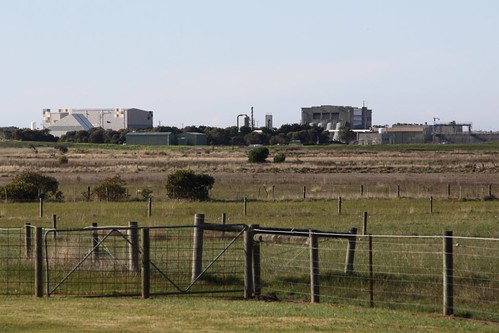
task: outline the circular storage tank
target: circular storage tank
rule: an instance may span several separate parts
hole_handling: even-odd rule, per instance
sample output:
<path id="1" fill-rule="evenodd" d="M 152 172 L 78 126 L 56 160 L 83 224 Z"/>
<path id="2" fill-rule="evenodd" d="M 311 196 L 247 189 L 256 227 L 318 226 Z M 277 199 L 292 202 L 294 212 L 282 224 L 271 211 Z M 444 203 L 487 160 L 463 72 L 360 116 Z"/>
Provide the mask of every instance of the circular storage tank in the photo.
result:
<path id="1" fill-rule="evenodd" d="M 382 134 L 386 133 L 386 128 L 379 128 L 378 131 L 379 134 Z"/>

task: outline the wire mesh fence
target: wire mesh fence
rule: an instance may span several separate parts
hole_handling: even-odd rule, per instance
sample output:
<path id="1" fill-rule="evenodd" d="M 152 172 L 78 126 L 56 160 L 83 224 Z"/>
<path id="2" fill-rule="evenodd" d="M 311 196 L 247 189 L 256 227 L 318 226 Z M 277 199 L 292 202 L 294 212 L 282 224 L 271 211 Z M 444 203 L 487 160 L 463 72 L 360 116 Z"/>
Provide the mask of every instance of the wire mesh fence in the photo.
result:
<path id="1" fill-rule="evenodd" d="M 34 263 L 30 245 L 25 242 L 31 242 L 31 237 L 26 237 L 27 233 L 31 236 L 32 227 L 28 226 L 25 228 L 0 228 L 0 294 L 5 295 L 32 295 L 34 288 Z"/>
<path id="2" fill-rule="evenodd" d="M 144 236 L 140 232 L 144 228 L 132 227 L 100 227 L 60 230 L 51 229 L 45 233 L 46 295 L 105 296 L 132 295 L 138 296 L 143 294 L 143 269 L 145 252 L 147 251 L 147 264 L 151 274 L 148 278 L 148 294 L 164 294 L 225 293 L 229 292 L 238 293 L 243 292 L 244 254 L 242 238 L 243 226 L 239 229 L 215 230 L 201 228 L 203 235 L 201 252 L 198 258 L 193 257 L 194 246 L 194 233 L 197 227 L 187 226 L 152 227 L 147 229 L 147 250 L 144 246 Z M 199 261 L 199 270 L 194 272 L 195 259 Z"/>
<path id="3" fill-rule="evenodd" d="M 343 239 L 323 238 L 324 234 L 319 233 L 319 275 L 320 301 L 339 304 L 350 304 L 401 309 L 402 308 L 433 312 L 440 312 L 447 305 L 445 300 L 443 236 L 357 236 L 353 271 L 349 271 L 346 266 L 348 243 Z M 453 296 L 452 313 L 460 316 L 499 321 L 499 245 L 499 239 L 470 238 L 456 237 L 453 241 L 453 280 L 452 284 Z M 310 243 L 275 243 L 267 242 L 260 245 L 261 285 L 262 297 L 291 300 L 309 301 L 313 298 L 311 268 Z"/>
<path id="4" fill-rule="evenodd" d="M 250 228 L 244 225 L 206 224 L 198 226 L 139 227 L 135 224 L 124 227 L 93 227 L 78 229 L 46 229 L 43 238 L 43 255 L 39 258 L 33 227 L 0 229 L 0 295 L 37 295 L 37 261 L 43 256 L 44 276 L 44 295 L 79 296 L 98 296 L 143 295 L 146 281 L 148 295 L 191 294 L 228 294 L 246 297 L 249 287 L 255 296 L 273 299 L 322 302 L 437 312 L 449 310 L 459 316 L 499 321 L 499 238 L 444 236 L 358 235 L 352 229 L 351 233 L 335 233 L 291 230 L 289 235 L 272 229 Z M 147 267 L 151 274 L 145 280 L 144 273 Z M 252 253 L 250 267 L 248 263 L 248 253 Z M 248 282 L 248 273 L 254 281 Z"/>

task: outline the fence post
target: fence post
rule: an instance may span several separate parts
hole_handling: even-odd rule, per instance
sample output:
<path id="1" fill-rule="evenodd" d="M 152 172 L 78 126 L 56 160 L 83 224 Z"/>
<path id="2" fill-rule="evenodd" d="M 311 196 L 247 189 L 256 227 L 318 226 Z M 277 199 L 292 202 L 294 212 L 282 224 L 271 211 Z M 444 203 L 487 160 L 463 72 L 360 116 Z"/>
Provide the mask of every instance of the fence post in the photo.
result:
<path id="1" fill-rule="evenodd" d="M 150 294 L 150 245 L 149 228 L 142 228 L 142 259 L 141 264 L 142 267 L 141 271 L 142 293 L 142 297 L 145 299 L 149 298 Z"/>
<path id="2" fill-rule="evenodd" d="M 275 185 L 272 185 L 272 200 L 275 201 Z"/>
<path id="3" fill-rule="evenodd" d="M 488 186 L 488 198 L 492 198 L 492 186 L 490 183 Z"/>
<path id="4" fill-rule="evenodd" d="M 245 229 L 244 236 L 244 249 L 245 257 L 244 280 L 244 299 L 250 299 L 254 295 L 253 280 L 253 274 L 252 270 L 253 266 L 252 262 L 253 254 L 253 231 L 251 226 Z"/>
<path id="5" fill-rule="evenodd" d="M 368 216 L 368 213 L 366 212 L 364 212 L 363 217 L 363 229 L 362 234 L 365 235 L 367 234 Z"/>
<path id="6" fill-rule="evenodd" d="M 319 303 L 320 299 L 319 271 L 319 249 L 318 236 L 313 230 L 309 230 L 309 240 L 310 262 L 310 270 L 311 292 L 311 303 Z"/>
<path id="7" fill-rule="evenodd" d="M 243 208 L 243 216 L 247 216 L 247 199 L 245 196 L 243 199 L 244 210 Z"/>
<path id="8" fill-rule="evenodd" d="M 447 187 L 447 198 L 450 199 L 451 195 L 451 184 L 448 184 Z"/>
<path id="9" fill-rule="evenodd" d="M 31 224 L 29 223 L 25 223 L 25 254 L 26 258 L 30 259 L 32 255 L 32 235 Z"/>
<path id="10" fill-rule="evenodd" d="M 91 244 L 93 252 L 92 253 L 92 259 L 95 263 L 99 258 L 99 246 L 98 248 L 99 239 L 98 230 L 96 230 L 96 229 L 98 225 L 95 221 L 91 225 L 93 229 L 92 232 L 92 240 Z"/>
<path id="11" fill-rule="evenodd" d="M 400 198 L 400 185 L 397 185 L 397 198 Z"/>
<path id="12" fill-rule="evenodd" d="M 373 256 L 372 237 L 370 234 L 368 237 L 369 257 L 369 281 L 370 301 L 370 307 L 374 307 L 374 285 L 373 264 Z"/>
<path id="13" fill-rule="evenodd" d="M 342 209 L 342 200 L 340 195 L 338 198 L 338 215 L 341 215 Z"/>
<path id="14" fill-rule="evenodd" d="M 54 230 L 53 235 L 53 239 L 56 239 L 57 220 L 57 216 L 58 215 L 54 214 L 52 216 L 52 227 Z"/>
<path id="15" fill-rule="evenodd" d="M 91 195 L 91 187 L 89 186 L 87 186 L 87 201 L 90 201 Z"/>
<path id="16" fill-rule="evenodd" d="M 303 186 L 302 192 L 303 194 L 303 199 L 306 199 L 306 186 Z"/>
<path id="17" fill-rule="evenodd" d="M 136 222 L 129 222 L 129 268 L 131 271 L 138 272 L 139 270 L 139 246 L 138 241 L 139 243 L 138 230 L 138 223 Z"/>
<path id="18" fill-rule="evenodd" d="M 151 217 L 152 215 L 152 197 L 149 197 L 148 200 L 148 217 Z"/>
<path id="19" fill-rule="evenodd" d="M 204 223 L 204 218 L 205 218 L 204 214 L 195 214 L 194 219 L 194 224 L 193 245 L 192 268 L 191 280 L 195 281 L 202 272 L 203 250 L 203 245 Z"/>
<path id="20" fill-rule="evenodd" d="M 44 200 L 41 196 L 39 199 L 39 213 L 40 217 L 43 217 L 44 213 Z"/>
<path id="21" fill-rule="evenodd" d="M 453 245 L 453 231 L 445 231 L 443 241 L 443 306 L 443 315 L 453 315 Z"/>
<path id="22" fill-rule="evenodd" d="M 227 218 L 226 214 L 224 211 L 222 214 L 221 222 L 224 226 L 226 224 Z"/>
<path id="23" fill-rule="evenodd" d="M 433 198 L 434 197 L 430 196 L 429 201 L 429 213 L 432 214 L 433 212 Z"/>
<path id="24" fill-rule="evenodd" d="M 36 227 L 35 242 L 35 297 L 43 297 L 43 229 L 40 227 Z"/>
<path id="25" fill-rule="evenodd" d="M 252 261 L 253 267 L 253 280 L 254 296 L 258 298 L 261 294 L 261 267 L 260 246 L 260 242 L 254 240 L 253 245 Z M 259 228 L 258 224 L 254 225 L 251 225 L 252 230 Z M 254 233 L 253 231 L 253 235 L 254 237 Z"/>
<path id="26" fill-rule="evenodd" d="M 364 193 L 364 187 L 361 183 L 360 188 L 360 196 L 363 197 Z"/>
<path id="27" fill-rule="evenodd" d="M 356 228 L 352 228 L 350 232 L 353 235 L 349 237 L 346 257 L 345 268 L 345 273 L 349 274 L 353 273 L 354 267 L 354 259 L 356 244 L 356 240 L 357 230 Z"/>

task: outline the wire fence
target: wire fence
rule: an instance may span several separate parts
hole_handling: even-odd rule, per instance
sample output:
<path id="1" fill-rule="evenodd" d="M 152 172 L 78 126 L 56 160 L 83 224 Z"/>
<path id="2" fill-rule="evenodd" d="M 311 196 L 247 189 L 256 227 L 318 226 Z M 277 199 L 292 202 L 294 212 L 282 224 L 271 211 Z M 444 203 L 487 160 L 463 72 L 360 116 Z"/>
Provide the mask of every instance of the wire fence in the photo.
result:
<path id="1" fill-rule="evenodd" d="M 262 243 L 260 247 L 261 269 L 261 292 L 263 298 L 309 301 L 314 297 L 320 296 L 320 302 L 392 308 L 397 309 L 405 308 L 431 312 L 441 312 L 445 305 L 444 263 L 443 236 L 389 236 L 377 235 L 357 237 L 353 271 L 348 271 L 345 267 L 347 242 L 341 239 L 323 238 L 324 234 L 319 233 L 319 275 L 320 295 L 314 295 L 311 286 L 311 268 L 310 243 L 298 245 L 294 243 Z M 499 239 L 453 237 L 453 244 L 453 296 L 452 313 L 460 316 L 499 321 Z"/>
<path id="2" fill-rule="evenodd" d="M 28 225 L 24 228 L 0 228 L 0 295 L 73 296 L 103 296 L 146 295 L 197 294 L 228 294 L 239 297 L 255 296 L 265 299 L 321 302 L 437 312 L 448 311 L 459 316 L 499 321 L 499 238 L 488 238 L 448 236 L 357 235 L 355 229 L 348 233 L 291 230 L 283 231 L 238 225 L 211 224 L 203 222 L 200 226 L 139 227 L 135 224 L 117 227 L 93 227 L 78 229 L 45 229 L 41 243 L 36 236 L 41 229 Z M 43 266 L 43 277 L 36 265 L 41 256 Z M 38 278 L 43 280 L 43 291 L 38 295 Z M 38 254 L 37 246 L 42 244 L 44 249 Z"/>

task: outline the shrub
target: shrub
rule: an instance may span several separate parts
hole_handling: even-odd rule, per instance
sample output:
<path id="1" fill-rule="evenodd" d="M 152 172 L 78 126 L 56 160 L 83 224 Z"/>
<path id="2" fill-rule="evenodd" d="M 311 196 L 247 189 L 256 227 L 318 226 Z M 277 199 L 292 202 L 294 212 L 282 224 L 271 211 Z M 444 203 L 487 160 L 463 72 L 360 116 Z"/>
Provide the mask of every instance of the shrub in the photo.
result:
<path id="1" fill-rule="evenodd" d="M 108 178 L 103 181 L 99 184 L 92 190 L 92 194 L 99 200 L 117 201 L 122 200 L 128 198 L 127 188 L 125 187 L 126 183 L 118 174 L 116 176 Z"/>
<path id="2" fill-rule="evenodd" d="M 59 183 L 54 177 L 44 176 L 36 172 L 30 171 L 23 171 L 13 179 L 13 181 L 0 189 L 0 198 L 16 201 L 35 200 L 41 198 L 47 199 L 62 200 L 63 196 L 62 192 L 58 190 Z"/>
<path id="3" fill-rule="evenodd" d="M 62 165 L 63 164 L 67 164 L 68 162 L 69 161 L 67 156 L 63 155 L 64 156 L 60 156 L 58 159 L 58 163 Z"/>
<path id="4" fill-rule="evenodd" d="M 206 174 L 197 174 L 190 170 L 178 170 L 168 176 L 166 186 L 168 198 L 175 198 L 195 200 L 203 201 L 209 199 L 209 190 L 212 189 L 215 180 L 213 177 Z"/>
<path id="5" fill-rule="evenodd" d="M 273 159 L 274 163 L 280 163 L 284 162 L 286 158 L 285 154 L 282 153 L 275 155 Z"/>
<path id="6" fill-rule="evenodd" d="M 63 145 L 58 145 L 60 144 L 54 146 L 54 148 L 60 152 L 62 154 L 64 154 L 68 152 L 68 150 L 67 146 Z"/>
<path id="7" fill-rule="evenodd" d="M 248 161 L 251 163 L 264 163 L 269 154 L 269 152 L 268 148 L 264 147 L 258 147 L 249 151 L 248 157 Z"/>

